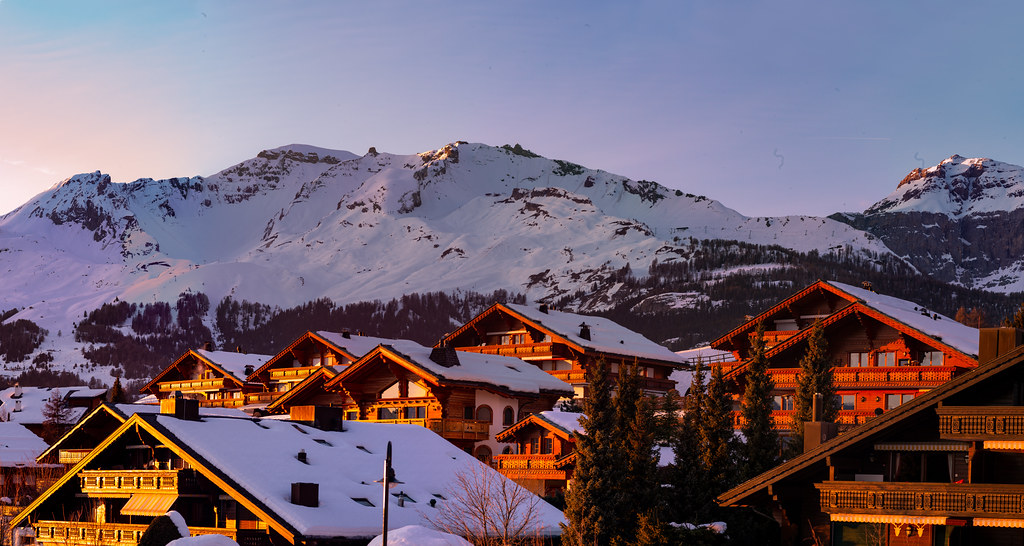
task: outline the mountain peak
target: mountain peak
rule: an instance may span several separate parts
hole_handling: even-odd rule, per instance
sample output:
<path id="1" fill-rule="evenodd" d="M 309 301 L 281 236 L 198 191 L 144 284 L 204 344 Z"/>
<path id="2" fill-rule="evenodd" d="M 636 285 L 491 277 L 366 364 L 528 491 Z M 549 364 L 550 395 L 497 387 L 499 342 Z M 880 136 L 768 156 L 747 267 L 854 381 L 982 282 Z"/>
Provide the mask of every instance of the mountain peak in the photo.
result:
<path id="1" fill-rule="evenodd" d="M 892 212 L 921 212 L 938 213 L 956 217 L 985 212 L 1011 211 L 1024 207 L 1024 168 L 984 157 L 968 158 L 955 154 L 932 167 L 914 169 L 901 180 L 894 192 L 865 211 L 867 215 Z"/>

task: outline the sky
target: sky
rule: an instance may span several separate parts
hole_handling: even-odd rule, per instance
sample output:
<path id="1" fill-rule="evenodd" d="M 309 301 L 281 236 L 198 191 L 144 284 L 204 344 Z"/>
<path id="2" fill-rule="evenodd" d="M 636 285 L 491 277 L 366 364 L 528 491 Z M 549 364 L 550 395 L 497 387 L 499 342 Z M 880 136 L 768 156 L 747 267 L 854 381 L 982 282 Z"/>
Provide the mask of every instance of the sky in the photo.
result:
<path id="1" fill-rule="evenodd" d="M 518 143 L 538 154 L 710 197 L 748 216 L 817 215 L 863 210 L 888 195 L 911 169 L 935 164 L 954 154 L 1024 164 L 1024 40 L 1020 40 L 1021 2 L 855 2 L 831 0 L 755 1 L 563 1 L 476 2 L 84 1 L 0 0 L 0 213 L 6 213 L 73 174 L 101 170 L 118 182 L 213 174 L 268 149 L 296 142 L 362 154 L 371 146 L 382 152 L 413 155 L 459 140 L 497 145 Z"/>

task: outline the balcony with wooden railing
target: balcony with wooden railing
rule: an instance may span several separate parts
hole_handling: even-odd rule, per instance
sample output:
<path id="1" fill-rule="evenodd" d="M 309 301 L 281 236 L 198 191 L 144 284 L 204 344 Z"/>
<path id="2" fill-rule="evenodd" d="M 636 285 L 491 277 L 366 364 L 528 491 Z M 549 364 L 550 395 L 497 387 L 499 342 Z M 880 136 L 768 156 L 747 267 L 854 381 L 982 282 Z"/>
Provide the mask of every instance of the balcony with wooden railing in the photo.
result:
<path id="1" fill-rule="evenodd" d="M 956 368 L 949 366 L 908 366 L 886 367 L 844 367 L 833 367 L 834 382 L 838 388 L 930 388 L 939 386 L 952 379 Z M 795 389 L 800 368 L 772 368 L 768 370 L 778 389 Z"/>
<path id="2" fill-rule="evenodd" d="M 549 374 L 571 385 L 579 385 L 587 383 L 585 370 L 576 369 L 570 370 L 551 370 L 546 372 Z M 667 379 L 661 379 L 646 377 L 639 377 L 640 388 L 646 391 L 659 391 L 666 392 L 678 386 L 674 381 Z M 610 373 L 609 378 L 613 380 L 617 377 L 617 373 Z"/>
<path id="3" fill-rule="evenodd" d="M 1017 440 L 1024 436 L 1024 407 L 1002 406 L 939 406 L 935 409 L 939 417 L 939 431 L 941 439 L 972 440 Z"/>
<path id="4" fill-rule="evenodd" d="M 244 404 L 268 404 L 288 391 L 271 392 L 266 392 L 246 393 L 244 396 Z"/>
<path id="5" fill-rule="evenodd" d="M 840 410 L 836 418 L 836 423 L 840 425 L 841 431 L 866 422 L 876 416 L 875 411 L 859 410 Z M 772 414 L 775 430 L 790 430 L 793 410 L 774 410 Z M 734 428 L 740 428 L 744 425 L 744 420 L 740 411 L 733 411 L 733 420 Z"/>
<path id="6" fill-rule="evenodd" d="M 285 368 L 276 368 L 269 370 L 269 376 L 270 382 L 296 382 L 304 379 L 319 369 L 321 366 L 316 365 L 314 366 L 308 366 Z"/>
<path id="7" fill-rule="evenodd" d="M 36 532 L 36 542 L 42 544 L 78 545 L 87 546 L 116 545 L 136 545 L 148 526 L 144 524 L 106 523 L 51 521 L 39 521 L 33 525 Z M 237 529 L 219 528 L 190 527 L 189 531 L 192 536 L 215 534 L 220 534 L 235 540 L 238 534 Z"/>
<path id="8" fill-rule="evenodd" d="M 243 406 L 246 402 L 245 398 L 225 398 L 221 399 L 208 399 L 200 400 L 200 405 L 203 407 L 218 408 L 237 408 Z"/>
<path id="9" fill-rule="evenodd" d="M 983 484 L 834 481 L 814 484 L 819 492 L 820 508 L 824 513 L 958 517 L 1014 518 L 1024 518 L 1024 489 L 1014 484 Z"/>
<path id="10" fill-rule="evenodd" d="M 550 342 L 544 343 L 535 343 L 508 345 L 490 345 L 480 346 L 458 347 L 458 351 L 514 357 L 524 359 L 565 358 L 564 350 Z"/>
<path id="11" fill-rule="evenodd" d="M 511 479 L 567 479 L 566 471 L 554 468 L 558 456 L 554 454 L 505 454 L 503 455 L 493 455 L 492 460 L 492 466 L 502 474 Z"/>
<path id="12" fill-rule="evenodd" d="M 177 391 L 184 392 L 205 392 L 222 390 L 229 387 L 229 381 L 225 378 L 221 377 L 219 378 L 196 379 L 161 382 L 158 384 L 160 392 L 168 393 Z"/>
<path id="13" fill-rule="evenodd" d="M 444 418 L 438 419 L 424 419 L 424 426 L 445 438 L 450 440 L 457 439 L 479 441 L 489 439 L 489 431 L 490 423 L 486 421 L 481 421 L 468 419 L 450 418 Z"/>
<path id="14" fill-rule="evenodd" d="M 58 453 L 58 462 L 61 464 L 67 464 L 71 465 L 76 464 L 85 458 L 93 450 L 89 449 L 61 449 Z"/>
<path id="15" fill-rule="evenodd" d="M 141 492 L 177 494 L 196 490 L 196 473 L 191 470 L 85 470 L 78 473 L 82 492 L 89 494 L 128 494 Z"/>

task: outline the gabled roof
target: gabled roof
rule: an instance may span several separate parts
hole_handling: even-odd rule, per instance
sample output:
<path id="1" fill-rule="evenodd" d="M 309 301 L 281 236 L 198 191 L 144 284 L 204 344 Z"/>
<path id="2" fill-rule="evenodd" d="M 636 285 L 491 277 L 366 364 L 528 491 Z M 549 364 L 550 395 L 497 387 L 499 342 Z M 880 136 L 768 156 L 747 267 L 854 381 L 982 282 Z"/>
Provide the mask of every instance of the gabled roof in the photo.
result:
<path id="1" fill-rule="evenodd" d="M 329 388 L 368 372 L 375 358 L 382 357 L 412 372 L 432 385 L 445 386 L 464 386 L 480 388 L 502 393 L 521 395 L 538 395 L 547 393 L 571 396 L 574 391 L 570 385 L 541 370 L 535 366 L 517 358 L 457 351 L 458 364 L 448 367 L 433 361 L 430 356 L 433 349 L 408 340 L 397 340 L 388 345 L 382 344 L 351 365 L 326 384 Z"/>
<path id="2" fill-rule="evenodd" d="M 525 305 L 496 303 L 445 338 L 439 345 L 444 344 L 468 330 L 493 313 L 502 312 L 510 315 L 581 353 L 600 353 L 629 358 L 638 358 L 678 366 L 682 364 L 682 359 L 675 353 L 663 346 L 604 317 L 585 315 L 552 310 L 543 311 L 539 308 Z M 590 340 L 580 337 L 580 326 L 583 322 L 588 325 L 591 333 Z"/>
<path id="3" fill-rule="evenodd" d="M 322 331 L 308 331 L 268 360 L 262 366 L 258 366 L 253 373 L 249 375 L 249 381 L 256 381 L 258 376 L 271 369 L 282 366 L 291 367 L 291 352 L 303 343 L 310 342 L 319 343 L 351 361 L 357 360 L 381 343 L 388 343 L 394 341 L 393 339 L 370 336 L 356 335 L 341 333 Z"/>
<path id="4" fill-rule="evenodd" d="M 822 469 L 817 466 L 825 462 L 826 457 L 833 456 L 846 449 L 883 439 L 888 432 L 897 433 L 914 419 L 933 411 L 943 401 L 983 382 L 1024 364 L 1024 347 L 1020 347 L 996 359 L 990 363 L 982 365 L 883 414 L 815 448 L 721 494 L 716 500 L 723 506 L 747 506 L 758 502 L 754 497 L 767 495 L 768 488 L 783 480 L 796 479 L 800 475 Z"/>
<path id="5" fill-rule="evenodd" d="M 190 349 L 157 375 L 148 383 L 139 390 L 145 392 L 150 389 L 155 388 L 158 383 L 166 381 L 165 377 L 178 369 L 178 365 L 190 358 L 202 362 L 219 372 L 239 388 L 244 384 L 246 377 L 244 373 L 246 366 L 260 367 L 271 358 L 270 355 L 244 353 L 229 351 L 210 351 L 202 349 Z"/>
<path id="6" fill-rule="evenodd" d="M 268 411 L 272 411 L 288 406 L 294 405 L 304 397 L 310 395 L 315 395 L 318 391 L 322 391 L 325 383 L 337 376 L 339 372 L 335 370 L 345 369 L 343 366 L 330 367 L 324 366 L 318 369 L 287 391 L 273 400 L 273 401 L 265 407 Z"/>
<path id="7" fill-rule="evenodd" d="M 47 445 L 45 441 L 22 425 L 15 422 L 0 422 L 0 467 L 12 467 L 35 466 L 36 457 L 46 449 Z"/>
<path id="8" fill-rule="evenodd" d="M 122 434 L 136 434 L 134 426 L 151 434 L 234 499 L 291 542 L 298 537 L 372 537 L 379 532 L 381 485 L 374 481 L 380 478 L 387 442 L 393 442 L 393 465 L 397 478 L 403 482 L 391 494 L 404 493 L 408 498 L 404 507 L 392 501 L 388 520 L 393 527 L 424 523 L 423 513 L 433 509 L 428 501 L 444 502 L 453 476 L 459 472 L 495 472 L 423 426 L 346 422 L 344 432 L 324 431 L 286 421 L 203 417 L 200 421 L 181 420 L 168 415 L 135 415 L 120 426 L 107 440 L 11 522 L 14 526 L 24 521 L 58 489 L 76 480 L 78 471 L 92 467 L 92 462 Z M 291 483 L 319 483 L 319 507 L 298 506 L 290 502 Z M 540 535 L 558 535 L 565 520 L 560 511 L 544 503 L 539 503 Z M 306 464 L 295 457 L 300 449 L 306 451 Z M 355 499 L 366 499 L 372 506 L 363 505 Z"/>
<path id="9" fill-rule="evenodd" d="M 502 442 L 509 442 L 514 441 L 514 434 L 530 426 L 537 426 L 548 430 L 562 438 L 567 440 L 583 430 L 578 419 L 584 414 L 573 412 L 566 412 L 551 410 L 530 414 L 522 418 L 517 422 L 496 435 L 495 439 Z"/>
<path id="10" fill-rule="evenodd" d="M 25 387 L 15 386 L 0 391 L 0 420 L 14 422 L 29 425 L 41 425 L 44 421 L 43 410 L 54 391 L 60 391 L 64 400 L 77 391 L 93 391 L 88 386 L 51 387 Z M 88 409 L 83 407 L 69 407 L 69 423 L 75 423 Z"/>

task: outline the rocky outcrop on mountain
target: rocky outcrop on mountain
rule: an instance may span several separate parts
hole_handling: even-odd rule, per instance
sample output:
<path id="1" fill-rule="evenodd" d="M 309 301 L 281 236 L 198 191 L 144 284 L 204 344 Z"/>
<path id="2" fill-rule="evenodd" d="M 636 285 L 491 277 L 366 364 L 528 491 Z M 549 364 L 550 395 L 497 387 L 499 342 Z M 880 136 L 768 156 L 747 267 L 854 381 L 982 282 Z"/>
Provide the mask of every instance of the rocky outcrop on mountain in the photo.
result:
<path id="1" fill-rule="evenodd" d="M 963 157 L 955 155 L 928 169 L 915 169 L 901 181 L 894 192 L 860 214 L 842 213 L 831 217 L 878 237 L 890 249 L 920 271 L 941 280 L 975 288 L 1005 292 L 1024 291 L 1024 168 L 988 159 Z"/>

